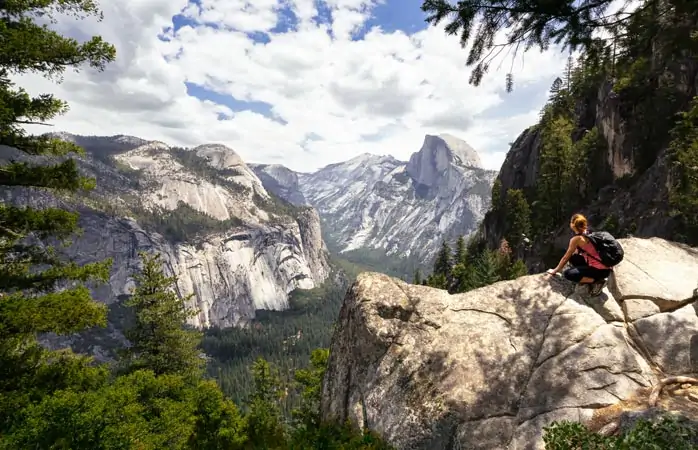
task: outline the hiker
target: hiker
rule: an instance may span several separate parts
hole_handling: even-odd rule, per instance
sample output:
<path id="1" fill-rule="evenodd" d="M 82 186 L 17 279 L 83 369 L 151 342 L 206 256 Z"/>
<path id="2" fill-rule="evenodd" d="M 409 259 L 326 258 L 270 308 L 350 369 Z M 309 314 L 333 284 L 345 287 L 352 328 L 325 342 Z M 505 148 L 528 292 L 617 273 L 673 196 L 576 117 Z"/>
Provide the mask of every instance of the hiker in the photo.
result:
<path id="1" fill-rule="evenodd" d="M 570 226 L 575 235 L 570 240 L 568 249 L 556 268 L 547 271 L 547 276 L 552 276 L 559 272 L 569 260 L 571 267 L 564 271 L 563 275 L 566 279 L 579 284 L 584 284 L 588 285 L 590 294 L 595 296 L 600 294 L 611 271 L 610 267 L 602 263 L 602 259 L 589 236 L 587 220 L 582 214 L 576 214 L 571 217 Z"/>

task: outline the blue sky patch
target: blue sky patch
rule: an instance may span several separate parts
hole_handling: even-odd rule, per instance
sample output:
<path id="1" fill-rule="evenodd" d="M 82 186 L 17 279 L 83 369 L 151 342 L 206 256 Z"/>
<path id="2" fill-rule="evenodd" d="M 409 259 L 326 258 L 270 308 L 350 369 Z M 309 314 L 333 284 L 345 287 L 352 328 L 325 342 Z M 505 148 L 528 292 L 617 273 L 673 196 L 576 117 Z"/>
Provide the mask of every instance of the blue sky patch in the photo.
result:
<path id="1" fill-rule="evenodd" d="M 286 121 L 274 115 L 272 111 L 272 105 L 265 102 L 255 101 L 247 101 L 239 100 L 230 95 L 217 93 L 195 83 L 185 82 L 188 94 L 202 100 L 208 100 L 215 103 L 226 106 L 235 112 L 246 111 L 251 111 L 265 116 L 285 125 Z M 219 113 L 219 120 L 225 117 Z"/>
<path id="2" fill-rule="evenodd" d="M 424 20 L 425 15 L 421 10 L 422 0 L 386 0 L 385 2 L 375 7 L 372 11 L 372 16 L 364 25 L 360 33 L 357 33 L 356 39 L 360 41 L 370 29 L 376 26 L 380 26 L 385 32 L 389 33 L 400 30 L 409 35 L 420 31 L 426 29 L 428 25 Z"/>

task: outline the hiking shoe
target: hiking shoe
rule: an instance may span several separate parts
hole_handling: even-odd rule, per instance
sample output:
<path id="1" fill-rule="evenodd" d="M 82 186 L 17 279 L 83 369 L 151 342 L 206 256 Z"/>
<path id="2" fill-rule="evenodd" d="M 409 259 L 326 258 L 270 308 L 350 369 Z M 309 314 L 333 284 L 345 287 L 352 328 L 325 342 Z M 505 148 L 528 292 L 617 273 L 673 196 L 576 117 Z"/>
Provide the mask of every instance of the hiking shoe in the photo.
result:
<path id="1" fill-rule="evenodd" d="M 601 280 L 603 281 L 598 281 L 593 283 L 589 285 L 589 294 L 593 296 L 597 296 L 601 294 L 604 287 L 605 287 L 606 281 L 607 280 Z"/>

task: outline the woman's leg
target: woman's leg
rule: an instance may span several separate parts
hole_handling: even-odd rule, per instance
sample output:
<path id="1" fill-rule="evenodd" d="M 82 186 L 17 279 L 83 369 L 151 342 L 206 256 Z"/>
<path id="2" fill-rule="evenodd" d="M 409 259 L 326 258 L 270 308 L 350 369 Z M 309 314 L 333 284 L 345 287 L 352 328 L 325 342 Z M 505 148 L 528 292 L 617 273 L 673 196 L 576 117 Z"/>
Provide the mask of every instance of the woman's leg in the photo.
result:
<path id="1" fill-rule="evenodd" d="M 594 283 L 591 284 L 589 288 L 589 293 L 593 296 L 600 295 L 606 283 L 606 279 L 610 276 L 611 270 L 595 269 L 594 277 Z"/>
<path id="2" fill-rule="evenodd" d="M 576 283 L 583 284 L 589 284 L 594 283 L 595 280 L 591 272 L 595 269 L 587 266 L 574 266 L 563 271 L 563 276 L 567 279 Z"/>
<path id="3" fill-rule="evenodd" d="M 584 267 L 588 265 L 585 259 L 582 254 L 576 253 L 570 257 L 569 261 L 568 261 L 571 266 L 576 267 Z"/>
<path id="4" fill-rule="evenodd" d="M 581 272 L 579 267 L 572 267 L 563 271 L 563 276 L 568 280 L 576 283 L 580 283 L 580 282 L 583 278 L 583 276 Z"/>

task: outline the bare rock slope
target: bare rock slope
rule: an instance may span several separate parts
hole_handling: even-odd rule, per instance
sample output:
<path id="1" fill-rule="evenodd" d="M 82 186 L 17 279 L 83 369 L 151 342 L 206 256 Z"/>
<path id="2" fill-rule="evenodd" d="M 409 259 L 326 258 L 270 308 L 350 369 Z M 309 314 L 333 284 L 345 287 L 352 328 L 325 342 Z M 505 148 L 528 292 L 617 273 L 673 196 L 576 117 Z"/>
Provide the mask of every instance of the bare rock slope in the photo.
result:
<path id="1" fill-rule="evenodd" d="M 623 405 L 629 405 L 666 376 L 698 373 L 695 350 L 698 334 L 698 251 L 657 238 L 647 239 L 622 239 L 627 254 L 601 296 L 592 298 L 584 290 L 561 280 L 535 275 L 498 283 L 463 294 L 450 295 L 445 291 L 413 285 L 376 273 L 362 273 L 346 296 L 331 345 L 331 356 L 323 387 L 321 408 L 325 417 L 346 420 L 376 431 L 399 449 L 543 449 L 542 428 L 559 419 L 607 425 L 623 415 Z"/>
<path id="2" fill-rule="evenodd" d="M 140 264 L 138 252 L 155 251 L 162 255 L 167 274 L 178 276 L 178 291 L 183 297 L 193 293 L 192 304 L 200 313 L 191 322 L 196 327 L 233 326 L 247 321 L 255 316 L 255 309 L 282 310 L 288 308 L 289 293 L 296 289 L 312 289 L 325 281 L 330 271 L 327 249 L 321 237 L 319 215 L 311 207 L 295 207 L 268 193 L 259 179 L 234 150 L 219 144 L 208 144 L 189 149 L 173 147 L 161 142 L 126 136 L 80 136 L 59 132 L 56 137 L 76 143 L 85 148 L 86 154 L 78 159 L 78 166 L 83 174 L 96 178 L 98 187 L 89 195 L 67 198 L 49 195 L 45 191 L 3 190 L 0 194 L 0 201 L 43 207 L 56 205 L 79 210 L 82 233 L 66 251 L 68 257 L 82 264 L 110 258 L 113 262 L 109 284 L 94 287 L 95 298 L 112 306 L 129 294 L 133 285 L 132 275 Z M 0 159 L 27 158 L 6 146 L 0 149 Z"/>

